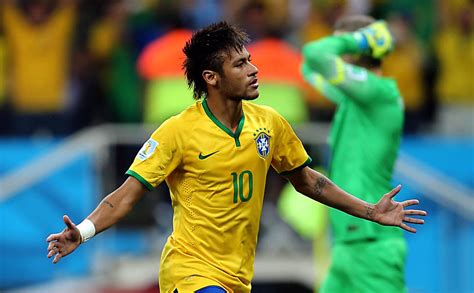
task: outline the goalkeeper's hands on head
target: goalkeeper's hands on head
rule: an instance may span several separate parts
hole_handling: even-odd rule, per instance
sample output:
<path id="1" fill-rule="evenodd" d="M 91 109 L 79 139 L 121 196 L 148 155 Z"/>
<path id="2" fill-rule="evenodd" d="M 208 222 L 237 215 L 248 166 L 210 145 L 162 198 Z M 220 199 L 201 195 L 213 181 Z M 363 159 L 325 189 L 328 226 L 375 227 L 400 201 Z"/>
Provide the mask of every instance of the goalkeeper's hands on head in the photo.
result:
<path id="1" fill-rule="evenodd" d="M 381 59 L 393 50 L 394 44 L 393 38 L 391 34 L 385 21 L 377 21 L 365 27 L 360 29 L 353 33 L 353 35 L 357 42 L 359 47 L 363 52 L 367 52 L 370 56 L 377 59 Z"/>

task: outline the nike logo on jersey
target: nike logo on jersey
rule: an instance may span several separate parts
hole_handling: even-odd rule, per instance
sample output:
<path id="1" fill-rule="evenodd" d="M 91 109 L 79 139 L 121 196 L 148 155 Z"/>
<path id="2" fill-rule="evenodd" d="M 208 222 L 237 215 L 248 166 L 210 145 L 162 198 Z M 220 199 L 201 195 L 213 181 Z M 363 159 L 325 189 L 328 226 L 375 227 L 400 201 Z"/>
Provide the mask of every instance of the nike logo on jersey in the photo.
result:
<path id="1" fill-rule="evenodd" d="M 215 151 L 215 152 L 205 155 L 204 156 L 201 152 L 199 155 L 199 159 L 202 160 L 203 160 L 217 153 L 218 152 L 220 151 Z"/>

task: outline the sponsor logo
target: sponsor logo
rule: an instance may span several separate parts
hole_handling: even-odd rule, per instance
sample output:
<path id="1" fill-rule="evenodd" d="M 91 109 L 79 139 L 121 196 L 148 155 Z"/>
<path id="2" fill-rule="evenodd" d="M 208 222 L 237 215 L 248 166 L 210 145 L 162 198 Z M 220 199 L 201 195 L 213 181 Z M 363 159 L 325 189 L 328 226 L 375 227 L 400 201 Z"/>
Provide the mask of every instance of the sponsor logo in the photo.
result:
<path id="1" fill-rule="evenodd" d="M 204 156 L 201 152 L 198 157 L 199 157 L 200 160 L 203 160 L 217 153 L 218 152 L 220 151 L 215 151 L 215 152 L 205 155 Z"/>

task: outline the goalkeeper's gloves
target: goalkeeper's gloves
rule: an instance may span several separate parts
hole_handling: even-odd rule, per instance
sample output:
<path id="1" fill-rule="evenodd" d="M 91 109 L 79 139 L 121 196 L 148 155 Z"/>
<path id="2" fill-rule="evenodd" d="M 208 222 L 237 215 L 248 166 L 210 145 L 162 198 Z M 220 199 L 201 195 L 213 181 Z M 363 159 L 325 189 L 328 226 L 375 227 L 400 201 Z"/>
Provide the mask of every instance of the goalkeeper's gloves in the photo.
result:
<path id="1" fill-rule="evenodd" d="M 385 21 L 377 21 L 365 27 L 360 29 L 353 33 L 353 35 L 359 47 L 363 52 L 367 52 L 370 56 L 377 59 L 381 59 L 390 52 L 393 48 L 394 43 L 393 38 L 391 34 Z"/>

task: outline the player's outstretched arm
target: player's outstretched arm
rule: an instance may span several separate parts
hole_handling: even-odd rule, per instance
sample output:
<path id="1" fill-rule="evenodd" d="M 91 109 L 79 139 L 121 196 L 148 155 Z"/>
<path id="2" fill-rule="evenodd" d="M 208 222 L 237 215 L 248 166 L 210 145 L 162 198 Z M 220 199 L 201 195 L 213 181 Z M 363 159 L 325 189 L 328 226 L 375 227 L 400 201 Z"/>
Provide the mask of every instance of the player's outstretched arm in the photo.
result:
<path id="1" fill-rule="evenodd" d="M 418 204 L 418 200 L 408 200 L 401 202 L 394 201 L 393 198 L 401 189 L 400 185 L 381 197 L 377 204 L 368 203 L 356 197 L 349 194 L 340 188 L 323 175 L 307 167 L 290 174 L 288 178 L 297 191 L 319 202 L 357 217 L 362 218 L 376 222 L 382 225 L 393 226 L 398 226 L 407 231 L 415 233 L 416 229 L 407 225 L 407 223 L 419 224 L 423 224 L 424 220 L 411 217 L 413 215 L 424 216 L 428 214 L 422 210 L 417 210 L 405 209 L 409 206 Z"/>
<path id="2" fill-rule="evenodd" d="M 56 234 L 52 234 L 47 237 L 48 247 L 48 259 L 54 256 L 53 263 L 57 263 L 61 258 L 71 253 L 82 243 L 96 234 L 105 230 L 116 223 L 128 213 L 147 190 L 139 181 L 130 176 L 120 187 L 103 199 L 93 212 L 79 225 L 76 226 L 66 214 L 63 218 L 66 228 L 61 232 Z"/>

